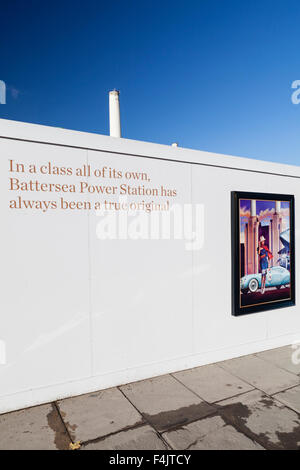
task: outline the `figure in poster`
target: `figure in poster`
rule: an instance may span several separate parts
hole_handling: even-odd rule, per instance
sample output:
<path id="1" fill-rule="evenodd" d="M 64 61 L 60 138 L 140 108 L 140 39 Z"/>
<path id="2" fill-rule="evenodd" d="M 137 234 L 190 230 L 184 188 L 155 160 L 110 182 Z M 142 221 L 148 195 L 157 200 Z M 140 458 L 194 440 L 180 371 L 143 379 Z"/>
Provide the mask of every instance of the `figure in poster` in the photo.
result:
<path id="1" fill-rule="evenodd" d="M 264 294 L 265 292 L 266 280 L 268 271 L 270 267 L 270 260 L 274 257 L 268 248 L 269 247 L 265 244 L 266 240 L 265 238 L 262 234 L 259 241 L 259 245 L 257 249 L 259 258 L 261 272 L 262 276 L 261 287 L 261 293 Z M 269 279 L 270 277 L 270 273 L 269 273 Z"/>

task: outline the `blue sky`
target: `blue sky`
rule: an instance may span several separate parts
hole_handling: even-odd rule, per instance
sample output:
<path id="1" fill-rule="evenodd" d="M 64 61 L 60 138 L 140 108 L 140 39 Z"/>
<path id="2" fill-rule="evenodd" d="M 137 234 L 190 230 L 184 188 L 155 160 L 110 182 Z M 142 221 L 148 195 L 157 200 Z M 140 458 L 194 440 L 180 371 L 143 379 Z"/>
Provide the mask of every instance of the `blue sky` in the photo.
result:
<path id="1" fill-rule="evenodd" d="M 127 138 L 169 144 L 177 140 L 180 146 L 216 152 L 300 165 L 300 105 L 291 104 L 292 82 L 300 78 L 300 2 L 295 0 L 261 0 L 133 1 L 51 0 L 6 0 L 1 3 L 0 49 L 1 53 L 0 79 L 5 81 L 8 89 L 6 105 L 0 105 L 0 117 L 103 134 L 108 134 L 108 90 L 115 88 L 120 89 L 122 128 L 123 136 Z"/>

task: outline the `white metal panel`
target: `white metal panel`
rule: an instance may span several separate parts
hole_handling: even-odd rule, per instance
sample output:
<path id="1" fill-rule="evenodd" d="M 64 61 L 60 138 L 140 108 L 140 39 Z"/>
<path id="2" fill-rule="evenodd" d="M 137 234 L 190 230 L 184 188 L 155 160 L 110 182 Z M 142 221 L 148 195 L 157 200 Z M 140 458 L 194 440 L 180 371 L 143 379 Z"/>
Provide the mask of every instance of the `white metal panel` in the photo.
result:
<path id="1" fill-rule="evenodd" d="M 172 240 L 151 240 L 147 239 L 135 240 L 99 240 L 96 235 L 97 224 L 102 221 L 93 212 L 90 217 L 91 275 L 93 330 L 94 374 L 100 374 L 145 365 L 187 355 L 192 353 L 192 269 L 192 253 L 185 249 L 185 242 L 181 240 Z M 191 198 L 190 189 L 191 174 L 189 165 L 130 157 L 107 155 L 89 151 L 88 156 L 89 163 L 94 167 L 108 165 L 124 172 L 147 172 L 152 182 L 139 182 L 146 187 L 155 187 L 176 188 L 178 195 L 174 200 L 178 204 L 190 203 Z M 139 200 L 152 201 L 152 197 L 128 197 L 128 202 Z M 149 216 L 145 214 L 146 219 L 141 221 L 141 230 L 146 229 L 150 223 Z M 91 184 L 99 184 L 99 179 L 91 177 Z M 159 202 L 165 202 L 166 198 L 153 198 Z M 130 185 L 139 185 L 135 180 L 129 180 Z M 109 200 L 118 201 L 120 197 L 116 195 Z M 113 180 L 105 179 L 106 184 L 114 184 Z M 129 215 L 128 224 L 134 221 L 134 217 Z"/>
<path id="2" fill-rule="evenodd" d="M 28 212 L 24 209 L 9 210 L 8 205 L 10 200 L 20 195 L 27 200 L 40 198 L 51 199 L 50 193 L 17 192 L 8 190 L 8 159 L 41 165 L 51 161 L 69 166 L 75 163 L 79 165 L 85 163 L 87 156 L 86 151 L 7 140 L 1 140 L 0 179 L 1 227 L 1 320 L 0 339 L 5 340 L 7 364 L 0 366 L 0 396 L 77 379 L 90 375 L 91 371 L 90 350 L 90 331 L 88 285 L 88 223 L 87 214 L 61 212 L 48 210 L 45 214 L 40 211 Z M 40 182 L 48 181 L 46 176 L 39 175 Z M 61 181 L 60 177 L 51 177 L 51 181 Z M 21 181 L 30 177 L 18 174 Z"/>

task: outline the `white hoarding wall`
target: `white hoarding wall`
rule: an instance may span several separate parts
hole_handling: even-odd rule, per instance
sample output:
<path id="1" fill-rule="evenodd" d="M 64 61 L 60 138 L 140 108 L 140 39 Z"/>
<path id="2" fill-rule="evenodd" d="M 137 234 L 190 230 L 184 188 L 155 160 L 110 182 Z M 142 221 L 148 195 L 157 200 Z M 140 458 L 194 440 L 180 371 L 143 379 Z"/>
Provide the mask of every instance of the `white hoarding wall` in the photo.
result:
<path id="1" fill-rule="evenodd" d="M 203 153 L 169 147 L 5 121 L 0 121 L 1 207 L 1 252 L 0 413 L 60 398 L 91 391 L 287 344 L 300 339 L 300 315 L 299 306 L 238 317 L 231 316 L 231 236 L 230 191 L 270 192 L 294 194 L 296 202 L 296 277 L 300 267 L 298 201 L 300 197 L 300 168 Z M 300 293 L 296 284 L 296 301 Z"/>

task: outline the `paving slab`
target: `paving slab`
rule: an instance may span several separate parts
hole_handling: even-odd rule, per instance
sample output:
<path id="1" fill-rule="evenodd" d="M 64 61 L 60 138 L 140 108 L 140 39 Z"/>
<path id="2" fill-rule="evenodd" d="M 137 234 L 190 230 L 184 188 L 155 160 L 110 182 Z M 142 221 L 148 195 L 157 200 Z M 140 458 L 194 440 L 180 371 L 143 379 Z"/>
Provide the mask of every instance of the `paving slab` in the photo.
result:
<path id="1" fill-rule="evenodd" d="M 162 431 L 177 425 L 185 424 L 189 422 L 194 421 L 215 411 L 214 407 L 206 403 L 189 390 L 170 375 L 166 375 L 152 379 L 142 381 L 120 387 L 123 392 L 134 405 L 143 415 L 147 421 L 154 426 L 157 430 Z"/>
<path id="2" fill-rule="evenodd" d="M 229 425 L 219 416 L 212 416 L 190 424 L 176 430 L 164 433 L 163 437 L 174 450 L 264 450 L 261 446 L 244 435 Z"/>
<path id="3" fill-rule="evenodd" d="M 296 450 L 300 450 L 300 418 L 298 414 L 283 405 L 273 398 L 265 395 L 262 392 L 255 390 L 219 403 L 219 413 L 227 424 L 231 424 L 234 428 L 238 430 L 267 449 Z"/>
<path id="4" fill-rule="evenodd" d="M 300 375 L 300 359 L 299 346 L 293 349 L 292 346 L 288 346 L 284 347 L 271 350 L 261 352 L 256 354 L 256 356 L 269 362 L 279 367 L 296 375 Z"/>
<path id="5" fill-rule="evenodd" d="M 296 412 L 300 414 L 300 386 L 299 386 L 292 388 L 278 394 L 274 395 L 274 398 L 284 404 L 296 411 Z"/>
<path id="6" fill-rule="evenodd" d="M 64 450 L 68 449 L 71 442 L 55 406 L 56 405 L 49 404 L 0 415 L 0 450 Z"/>
<path id="7" fill-rule="evenodd" d="M 108 435 L 139 424 L 142 422 L 142 417 L 117 388 L 114 388 L 62 400 L 57 403 L 64 421 L 71 436 L 73 441 L 87 441 Z"/>
<path id="8" fill-rule="evenodd" d="M 219 363 L 219 366 L 245 381 L 249 383 L 256 388 L 263 391 L 268 394 L 274 394 L 300 384 L 300 378 L 294 374 L 285 370 L 281 369 L 273 364 L 262 359 L 254 355 L 250 355 L 222 362 Z"/>
<path id="9" fill-rule="evenodd" d="M 229 372 L 215 364 L 208 365 L 173 374 L 181 382 L 207 402 L 212 403 L 234 396 L 247 391 L 253 390 L 253 387 L 242 380 L 234 376 Z"/>
<path id="10" fill-rule="evenodd" d="M 96 442 L 92 442 L 82 447 L 82 450 L 167 450 L 167 445 L 163 441 L 151 427 L 146 425 L 121 432 L 105 438 Z"/>

